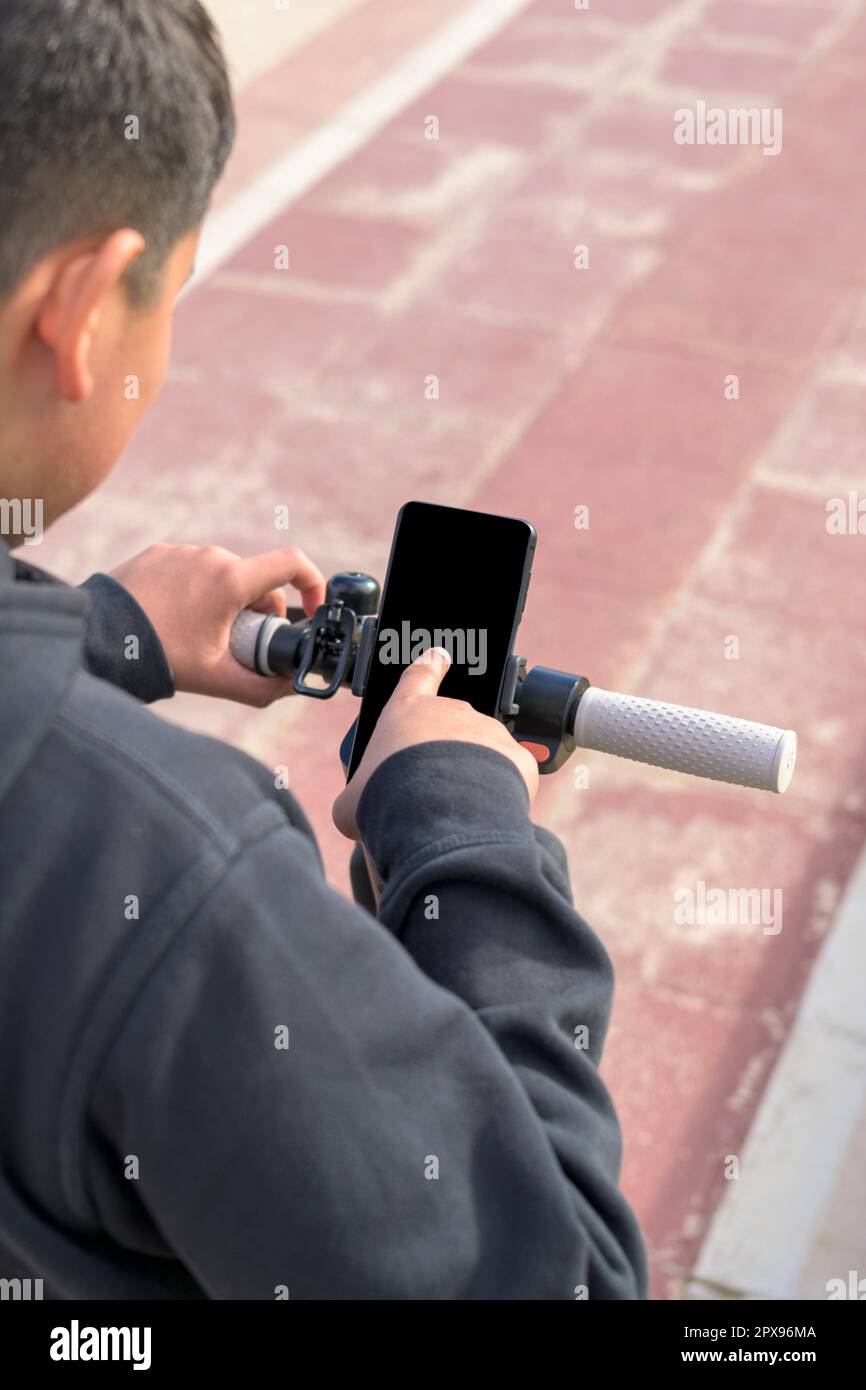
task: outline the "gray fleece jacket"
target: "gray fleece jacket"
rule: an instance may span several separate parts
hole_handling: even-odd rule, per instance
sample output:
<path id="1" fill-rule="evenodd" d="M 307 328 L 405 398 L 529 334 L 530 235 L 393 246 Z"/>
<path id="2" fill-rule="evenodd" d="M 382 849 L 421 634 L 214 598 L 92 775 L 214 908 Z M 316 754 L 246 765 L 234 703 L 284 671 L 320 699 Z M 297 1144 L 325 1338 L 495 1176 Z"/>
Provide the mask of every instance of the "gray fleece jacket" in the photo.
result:
<path id="1" fill-rule="evenodd" d="M 449 742 L 425 743 L 390 757 L 372 777 L 360 801 L 357 823 L 386 887 L 377 916 L 327 887 L 310 825 L 294 798 L 276 788 L 268 770 L 234 748 L 160 721 L 144 704 L 173 694 L 173 677 L 153 627 L 131 596 L 106 575 L 72 589 L 19 562 L 0 547 L 0 1279 L 42 1278 L 46 1297 L 62 1299 L 551 1299 L 644 1297 L 645 1254 L 634 1216 L 618 1189 L 621 1135 L 598 1069 L 611 1003 L 612 975 L 608 954 L 572 905 L 562 846 L 530 822 L 525 786 L 510 761 L 484 748 Z M 139 660 L 125 660 L 129 635 L 139 637 Z"/>

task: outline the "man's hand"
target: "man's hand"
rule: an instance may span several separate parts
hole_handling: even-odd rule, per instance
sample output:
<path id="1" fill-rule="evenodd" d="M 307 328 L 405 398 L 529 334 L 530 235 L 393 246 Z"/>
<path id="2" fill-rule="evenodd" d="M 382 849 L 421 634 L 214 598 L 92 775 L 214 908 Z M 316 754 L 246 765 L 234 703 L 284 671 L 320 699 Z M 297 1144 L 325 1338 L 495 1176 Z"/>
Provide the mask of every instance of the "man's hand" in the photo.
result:
<path id="1" fill-rule="evenodd" d="M 286 616 L 287 602 L 281 586 L 289 583 L 299 592 L 308 617 L 325 598 L 325 578 L 303 552 L 294 548 L 275 550 L 244 559 L 221 547 L 156 544 L 111 572 L 112 576 L 134 596 L 150 619 L 164 647 L 179 690 L 229 699 L 262 708 L 291 691 L 290 679 L 262 677 L 239 666 L 229 651 L 229 634 L 235 618 L 241 609 L 250 608 L 263 613 Z"/>
<path id="2" fill-rule="evenodd" d="M 439 696 L 437 692 L 450 664 L 448 653 L 443 648 L 431 648 L 406 669 L 390 699 L 382 711 L 357 770 L 333 805 L 333 818 L 336 826 L 348 839 L 360 839 L 355 820 L 355 811 L 364 788 L 377 767 L 393 754 L 412 745 L 430 741 L 453 740 L 484 746 L 509 758 L 523 777 L 532 803 L 538 786 L 538 765 L 535 756 L 513 738 L 501 722 L 474 709 L 469 703 Z"/>

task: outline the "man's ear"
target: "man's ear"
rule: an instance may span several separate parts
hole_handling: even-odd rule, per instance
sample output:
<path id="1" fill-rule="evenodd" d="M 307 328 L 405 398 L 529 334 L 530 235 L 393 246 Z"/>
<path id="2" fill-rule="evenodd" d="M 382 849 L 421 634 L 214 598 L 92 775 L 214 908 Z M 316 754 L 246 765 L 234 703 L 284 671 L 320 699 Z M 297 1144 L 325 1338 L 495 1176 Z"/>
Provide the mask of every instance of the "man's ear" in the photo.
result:
<path id="1" fill-rule="evenodd" d="M 37 331 L 55 357 L 57 392 L 63 399 L 72 403 L 82 402 L 90 396 L 93 386 L 90 359 L 91 340 L 108 298 L 132 263 L 144 251 L 145 243 L 140 233 L 131 229 L 122 229 L 113 233 L 98 245 L 83 249 L 60 260 L 36 322 Z"/>

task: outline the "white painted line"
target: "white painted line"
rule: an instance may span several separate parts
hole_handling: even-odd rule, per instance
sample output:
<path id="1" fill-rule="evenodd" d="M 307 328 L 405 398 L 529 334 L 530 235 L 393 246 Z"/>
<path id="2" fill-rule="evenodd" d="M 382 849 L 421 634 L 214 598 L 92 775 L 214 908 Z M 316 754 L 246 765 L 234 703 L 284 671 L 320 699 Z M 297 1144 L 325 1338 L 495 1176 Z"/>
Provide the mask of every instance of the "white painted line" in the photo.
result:
<path id="1" fill-rule="evenodd" d="M 329 122 L 254 179 L 250 186 L 206 222 L 197 260 L 197 270 L 185 293 L 198 286 L 272 219 L 367 142 L 384 125 L 529 4 L 531 0 L 479 0 L 402 60 L 391 72 L 341 108 Z"/>
<path id="2" fill-rule="evenodd" d="M 854 1130 L 866 1102 L 866 859 L 864 855 L 849 885 L 835 924 L 815 964 L 804 999 L 740 1157 L 740 1178 L 729 1182 L 727 1194 L 716 1213 L 694 1273 L 694 1279 L 753 1298 L 795 1299 L 813 1250 L 822 1238 L 822 1228 Z"/>

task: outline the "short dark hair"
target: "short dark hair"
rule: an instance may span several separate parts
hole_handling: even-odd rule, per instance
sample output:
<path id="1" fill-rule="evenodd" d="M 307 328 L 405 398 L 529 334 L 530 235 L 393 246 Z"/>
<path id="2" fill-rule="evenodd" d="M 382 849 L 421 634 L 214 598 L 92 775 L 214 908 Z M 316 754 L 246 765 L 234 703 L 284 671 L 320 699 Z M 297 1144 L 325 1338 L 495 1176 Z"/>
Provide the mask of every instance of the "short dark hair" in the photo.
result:
<path id="1" fill-rule="evenodd" d="M 127 279 L 131 302 L 146 305 L 158 291 L 167 258 L 175 244 L 201 221 L 234 139 L 235 119 L 226 65 L 214 26 L 199 0 L 0 0 L 0 299 L 7 298 L 38 259 L 68 242 L 129 226 L 142 234 L 147 248 L 129 269 Z"/>

